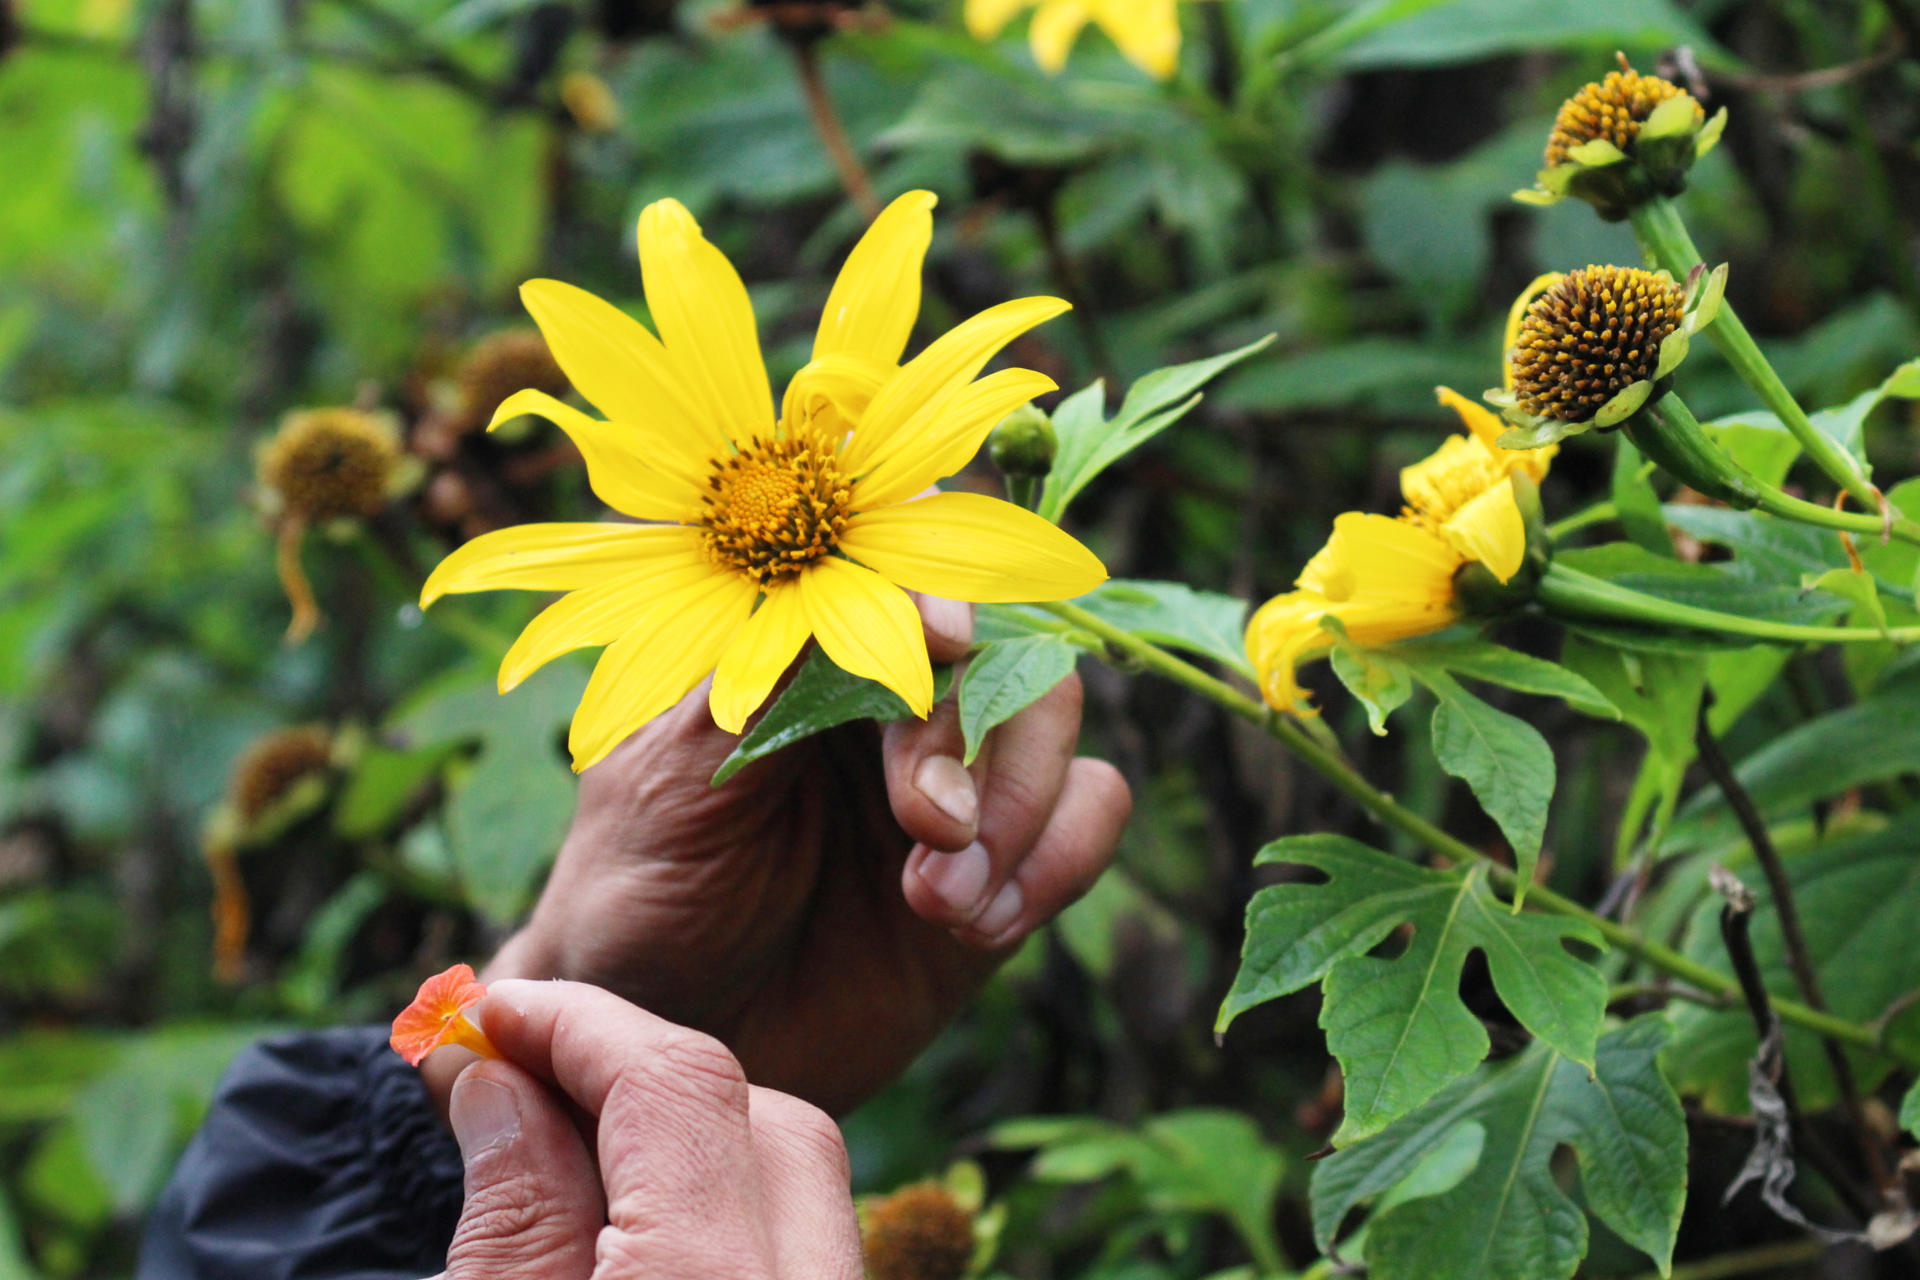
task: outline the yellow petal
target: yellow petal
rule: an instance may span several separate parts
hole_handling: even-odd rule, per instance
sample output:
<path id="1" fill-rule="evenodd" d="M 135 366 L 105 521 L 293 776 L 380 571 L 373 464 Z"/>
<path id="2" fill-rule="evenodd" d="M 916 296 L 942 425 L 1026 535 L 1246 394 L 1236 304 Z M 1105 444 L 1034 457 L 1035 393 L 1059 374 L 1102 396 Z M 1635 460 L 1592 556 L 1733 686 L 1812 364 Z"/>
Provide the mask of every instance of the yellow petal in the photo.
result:
<path id="1" fill-rule="evenodd" d="M 773 404 L 747 291 L 729 261 L 705 239 L 693 217 L 674 199 L 649 204 L 640 217 L 638 235 L 644 286 L 649 308 L 677 373 L 709 420 L 739 444 L 771 431 Z"/>
<path id="2" fill-rule="evenodd" d="M 1032 602 L 1073 598 L 1092 590 L 1108 577 L 1102 562 L 1076 540 L 1036 514 L 995 498 L 963 493 L 945 493 L 858 514 L 847 524 L 840 543 L 842 551 L 903 587 L 947 598 L 982 603 Z"/>
<path id="3" fill-rule="evenodd" d="M 816 358 L 800 369 L 789 383 L 783 402 L 782 419 L 789 430 L 805 424 L 831 410 L 840 418 L 838 434 L 844 439 L 847 426 L 860 420 L 876 391 L 894 371 L 893 367 L 848 353 L 836 353 Z"/>
<path id="4" fill-rule="evenodd" d="M 1332 638 L 1319 624 L 1329 610 L 1329 602 L 1315 592 L 1303 590 L 1280 595 L 1263 604 L 1250 618 L 1246 633 L 1246 651 L 1259 677 L 1262 695 L 1269 705 L 1283 711 L 1302 713 L 1306 695 L 1295 679 L 1296 666 L 1314 653 L 1331 647 Z"/>
<path id="5" fill-rule="evenodd" d="M 966 0 L 964 15 L 969 32 L 976 39 L 985 40 L 995 37 L 1019 11 L 1032 5 L 1036 0 Z"/>
<path id="6" fill-rule="evenodd" d="M 1046 72 L 1057 73 L 1063 68 L 1073 44 L 1091 15 L 1085 3 L 1080 0 L 1042 0 L 1030 27 L 1029 39 L 1036 61 Z"/>
<path id="7" fill-rule="evenodd" d="M 500 693 L 509 692 L 547 662 L 574 649 L 611 644 L 641 624 L 663 596 L 726 572 L 715 568 L 693 543 L 678 556 L 663 556 L 644 568 L 568 594 L 545 609 L 528 624 L 506 654 L 497 676 Z"/>
<path id="8" fill-rule="evenodd" d="M 1057 388 L 1057 384 L 1045 375 L 1025 369 L 1006 369 L 974 381 L 954 396 L 940 416 L 924 428 L 913 448 L 894 451 L 856 484 L 855 506 L 864 509 L 885 506 L 912 498 L 940 479 L 961 471 L 979 450 L 996 425 L 1016 407 Z"/>
<path id="9" fill-rule="evenodd" d="M 713 669 L 724 649 L 747 620 L 757 591 L 750 579 L 722 573 L 658 598 L 657 605 L 633 630 L 604 650 L 572 721 L 569 744 L 576 772 L 591 767 L 628 736 L 679 701 Z"/>
<path id="10" fill-rule="evenodd" d="M 764 702 L 811 633 L 797 583 L 774 586 L 719 659 L 708 703 L 715 723 L 726 732 L 739 734 L 747 720 Z"/>
<path id="11" fill-rule="evenodd" d="M 1181 37 L 1176 0 L 1104 0 L 1095 11 L 1095 19 L 1129 61 L 1156 79 L 1169 79 L 1177 72 Z"/>
<path id="12" fill-rule="evenodd" d="M 796 581 L 808 625 L 829 657 L 845 671 L 883 683 L 901 697 L 913 713 L 924 719 L 932 705 L 932 674 L 919 614 L 905 592 L 876 573 L 844 560 L 828 558 L 814 562 Z"/>
<path id="13" fill-rule="evenodd" d="M 891 202 L 857 243 L 839 273 L 822 314 L 813 350 L 814 357 L 845 352 L 886 365 L 898 365 L 917 316 L 920 302 L 922 264 L 932 236 L 931 212 L 937 198 L 928 191 L 910 191 Z"/>
<path id="14" fill-rule="evenodd" d="M 617 575 L 635 571 L 661 559 L 676 559 L 700 547 L 700 530 L 678 526 L 648 526 L 613 523 L 536 523 L 502 529 L 479 536 L 455 550 L 436 567 L 422 588 L 421 607 L 425 608 L 445 594 L 504 589 L 567 591 L 598 585 Z"/>
<path id="15" fill-rule="evenodd" d="M 1504 584 L 1519 570 L 1524 560 L 1526 548 L 1525 524 L 1509 480 L 1473 498 L 1439 529 L 1451 546 L 1467 559 L 1481 562 Z"/>
<path id="16" fill-rule="evenodd" d="M 1035 297 L 1006 302 L 976 315 L 940 337 L 890 377 L 874 395 L 842 458 L 847 471 L 857 476 L 873 469 L 895 451 L 917 448 L 923 428 L 943 414 L 951 397 L 968 383 L 999 350 L 1019 334 L 1069 309 L 1069 304 L 1056 298 Z"/>
<path id="17" fill-rule="evenodd" d="M 1380 515 L 1349 512 L 1338 516 L 1327 549 L 1335 568 L 1329 578 L 1329 598 L 1337 605 L 1349 600 L 1372 602 L 1416 613 L 1452 607 L 1453 577 L 1463 559 L 1442 537 L 1411 522 Z M 1348 613 L 1337 609 L 1343 620 Z M 1371 642 L 1355 635 L 1363 643 Z"/>
<path id="18" fill-rule="evenodd" d="M 685 447 L 711 457 L 726 446 L 717 423 L 700 414 L 698 402 L 675 373 L 673 363 L 658 339 L 636 320 L 592 294 L 557 280 L 535 279 L 521 285 L 521 299 L 544 336 L 557 362 L 580 393 L 610 419 L 648 424 L 666 437 L 686 442 Z"/>
<path id="19" fill-rule="evenodd" d="M 1490 449 L 1497 448 L 1498 438 L 1510 428 L 1499 416 L 1484 406 L 1468 399 L 1446 386 L 1436 386 L 1435 391 L 1441 403 L 1453 409 L 1474 437 Z"/>
<path id="20" fill-rule="evenodd" d="M 1402 469 L 1400 479 L 1403 496 L 1413 509 L 1432 520 L 1446 520 L 1468 500 L 1496 484 L 1506 484 L 1505 473 L 1494 454 L 1476 440 L 1454 434 L 1429 456 Z"/>
<path id="21" fill-rule="evenodd" d="M 711 471 L 709 461 L 689 448 L 690 441 L 653 428 L 596 420 L 541 391 L 528 389 L 515 393 L 500 404 L 488 429 L 527 413 L 545 417 L 563 430 L 583 454 L 592 491 L 611 508 L 636 518 L 675 521 L 687 519 L 699 508 L 703 477 Z"/>

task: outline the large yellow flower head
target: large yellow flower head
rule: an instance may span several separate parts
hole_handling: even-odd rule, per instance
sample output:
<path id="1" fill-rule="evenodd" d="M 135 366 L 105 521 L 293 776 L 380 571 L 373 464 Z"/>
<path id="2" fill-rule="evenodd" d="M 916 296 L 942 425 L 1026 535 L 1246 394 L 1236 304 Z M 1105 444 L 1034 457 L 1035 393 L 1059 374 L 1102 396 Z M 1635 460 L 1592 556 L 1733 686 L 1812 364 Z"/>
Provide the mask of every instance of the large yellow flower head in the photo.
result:
<path id="1" fill-rule="evenodd" d="M 919 308 L 921 263 L 931 238 L 932 194 L 913 191 L 891 203 L 853 250 L 829 295 L 809 363 L 790 382 L 777 416 L 746 291 L 734 269 L 677 201 L 650 204 L 638 224 L 644 290 L 658 335 L 594 295 L 552 280 L 528 281 L 521 295 L 575 389 L 608 416 L 600 421 L 537 390 L 518 391 L 496 409 L 494 425 L 529 412 L 553 420 L 581 449 L 595 494 L 618 512 L 650 523 L 531 524 L 487 534 L 454 551 L 425 583 L 423 607 L 445 593 L 510 588 L 568 592 L 531 622 L 505 657 L 498 678 L 503 693 L 560 653 L 606 645 L 573 720 L 569 747 L 580 770 L 713 674 L 709 703 L 716 724 L 737 733 L 811 636 L 842 669 L 886 684 L 922 717 L 932 704 L 932 671 L 910 589 L 973 602 L 1041 601 L 1083 595 L 1107 577 L 1094 555 L 1045 520 L 1004 501 L 961 492 L 919 496 L 936 480 L 964 467 L 1002 416 L 1056 384 L 1042 374 L 1016 368 L 976 377 L 1007 341 L 1068 308 L 1050 297 L 1010 301 L 976 315 L 900 363 Z"/>
<path id="2" fill-rule="evenodd" d="M 1525 521 L 1510 478 L 1519 473 L 1536 482 L 1545 474 L 1555 449 L 1506 450 L 1495 443 L 1507 427 L 1495 414 L 1442 386 L 1438 397 L 1457 412 L 1471 434 L 1450 436 L 1435 453 L 1401 472 L 1401 487 L 1407 505 L 1399 517 L 1349 512 L 1336 518 L 1332 536 L 1296 579 L 1296 590 L 1273 598 L 1253 614 L 1247 630 L 1246 645 L 1267 702 L 1276 709 L 1308 714 L 1295 674 L 1298 663 L 1331 649 L 1334 639 L 1321 620 L 1334 617 L 1353 641 L 1362 646 L 1380 645 L 1442 629 L 1460 618 L 1455 577 L 1467 563 L 1480 563 L 1503 584 L 1520 571 L 1526 556 Z"/>
<path id="3" fill-rule="evenodd" d="M 979 40 L 994 39 L 1022 9 L 1036 8 L 1028 36 L 1036 60 L 1042 68 L 1054 74 L 1061 70 L 1076 39 L 1089 20 L 1101 27 L 1130 62 L 1157 79 L 1169 79 L 1177 69 L 1180 41 L 1177 0 L 966 0 L 965 19 L 970 32 Z"/>

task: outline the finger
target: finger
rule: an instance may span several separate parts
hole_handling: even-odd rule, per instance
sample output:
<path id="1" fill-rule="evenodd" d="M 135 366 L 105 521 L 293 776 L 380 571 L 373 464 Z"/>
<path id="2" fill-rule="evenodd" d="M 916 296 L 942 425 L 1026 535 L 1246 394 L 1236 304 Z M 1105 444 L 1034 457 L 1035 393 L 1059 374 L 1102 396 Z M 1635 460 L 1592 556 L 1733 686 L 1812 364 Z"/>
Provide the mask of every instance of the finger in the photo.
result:
<path id="1" fill-rule="evenodd" d="M 888 723 L 882 735 L 882 758 L 890 805 L 895 818 L 909 839 L 945 851 L 964 850 L 976 840 L 979 820 L 978 776 L 985 776 L 984 762 L 977 761 L 972 771 L 962 764 L 963 744 L 954 694 L 934 706 L 926 720 L 908 719 Z"/>
<path id="2" fill-rule="evenodd" d="M 971 646 L 973 634 L 973 606 L 968 603 L 909 591 L 920 613 L 930 660 L 936 663 L 954 663 L 964 657 Z"/>
<path id="3" fill-rule="evenodd" d="M 583 1280 L 594 1272 L 596 1237 L 604 1220 L 600 1180 L 580 1134 L 557 1099 L 531 1075 L 507 1062 L 481 1062 L 467 1069 L 454 1085 L 448 1116 L 465 1163 L 465 1203 L 448 1254 L 446 1280 L 511 1280 L 534 1275 L 560 1280 Z"/>
<path id="4" fill-rule="evenodd" d="M 1077 675 L 1070 674 L 1039 699 L 992 732 L 985 780 L 980 792 L 980 811 L 975 844 L 954 854 L 917 850 L 909 857 L 908 878 L 902 881 L 911 906 L 927 920 L 983 938 L 997 936 L 1023 912 L 1024 887 L 1014 875 L 1047 823 L 1059 799 L 1078 736 L 1083 692 Z"/>
<path id="5" fill-rule="evenodd" d="M 1062 791 L 1046 825 L 1008 883 L 1018 888 L 1018 907 L 990 931 L 980 922 L 960 937 L 994 951 L 1014 945 L 1084 895 L 1112 861 L 1132 806 L 1131 792 L 1119 771 L 1105 761 L 1080 757 L 1070 762 Z"/>
<path id="6" fill-rule="evenodd" d="M 612 1240 L 622 1262 L 648 1274 L 679 1274 L 696 1262 L 710 1270 L 684 1274 L 746 1274 L 769 1253 L 749 1125 L 749 1088 L 736 1058 L 715 1038 L 667 1022 L 603 990 L 577 983 L 509 980 L 496 983 L 477 1008 L 484 1030 L 501 1054 L 539 1078 L 549 1080 L 597 1120 L 598 1156 Z"/>
<path id="7" fill-rule="evenodd" d="M 861 1280 L 862 1260 L 858 1223 L 852 1208 L 849 1159 L 839 1128 L 823 1110 L 792 1096 L 756 1086 L 750 1090 L 750 1121 L 778 1277 L 811 1280 Z"/>

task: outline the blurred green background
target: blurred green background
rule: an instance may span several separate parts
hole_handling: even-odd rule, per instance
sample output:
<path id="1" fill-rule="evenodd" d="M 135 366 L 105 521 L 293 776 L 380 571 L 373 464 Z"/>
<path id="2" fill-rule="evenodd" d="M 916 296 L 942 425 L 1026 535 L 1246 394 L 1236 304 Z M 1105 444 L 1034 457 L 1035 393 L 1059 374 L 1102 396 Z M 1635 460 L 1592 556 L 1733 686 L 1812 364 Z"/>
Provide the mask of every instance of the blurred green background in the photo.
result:
<path id="1" fill-rule="evenodd" d="M 484 651 L 531 615 L 531 601 L 484 595 L 425 619 L 411 602 L 422 569 L 483 528 L 594 511 L 576 456 L 543 424 L 502 440 L 475 433 L 471 402 L 507 392 L 520 280 L 555 275 L 642 313 L 632 228 L 643 203 L 670 194 L 688 205 L 749 282 L 776 385 L 803 361 L 833 271 L 862 226 L 810 115 L 785 20 L 828 33 L 808 52 L 880 196 L 923 185 L 940 194 L 920 341 L 1004 297 L 1058 292 L 1077 306 L 1012 353 L 1071 389 L 1280 335 L 1211 390 L 1201 409 L 1082 498 L 1074 526 L 1120 576 L 1165 577 L 1255 600 L 1287 586 L 1339 510 L 1395 508 L 1397 472 L 1454 427 L 1431 389 L 1492 386 L 1507 303 L 1540 270 L 1637 259 L 1629 235 L 1577 204 L 1527 211 L 1507 196 L 1531 180 L 1554 106 L 1623 51 L 1733 110 L 1726 145 L 1699 170 L 1686 208 L 1709 259 L 1733 262 L 1731 294 L 1795 390 L 1825 405 L 1870 385 L 1920 346 L 1920 84 L 1914 12 L 1899 3 L 1216 0 L 1185 6 L 1182 73 L 1156 85 L 1089 31 L 1058 79 L 1036 71 L 1019 32 L 989 46 L 966 36 L 956 4 L 754 6 L 649 0 L 0 0 L 0 1278 L 128 1275 L 143 1215 L 233 1050 L 272 1027 L 384 1020 L 426 972 L 485 954 L 529 901 L 571 813 L 574 787 L 558 746 L 581 676 L 565 663 L 501 701 Z M 1140 801 L 1118 871 L 1020 958 L 903 1082 L 847 1121 L 860 1189 L 886 1188 L 976 1153 L 1010 1212 L 1001 1265 L 1014 1275 L 1176 1280 L 1246 1260 L 1221 1195 L 1280 1196 L 1280 1240 L 1295 1266 L 1313 1260 L 1301 1201 L 1306 1165 L 1339 1114 L 1309 994 L 1262 1009 L 1216 1049 L 1207 1028 L 1236 961 L 1253 848 L 1282 831 L 1365 828 L 1321 786 L 1177 692 L 1088 670 L 1090 748 L 1124 767 Z M 256 478 L 256 454 L 288 411 L 337 404 L 379 411 L 404 444 L 403 487 L 372 517 L 315 523 L 299 548 L 325 623 L 295 646 L 274 559 L 286 518 Z M 1108 1150 L 1036 1168 L 977 1139 L 1015 1114 L 1081 1114 L 1125 1125 L 1199 1106 L 1238 1110 L 1207 1142 L 1241 1162 L 1226 1194 Z M 1562 717 L 1544 725 L 1562 758 L 1553 879 L 1587 891 L 1606 875 L 1610 822 L 1638 754 L 1625 731 Z M 1486 819 L 1448 795 L 1417 734 L 1373 740 L 1344 699 L 1330 716 L 1372 776 L 1469 834 Z M 1606 492 L 1605 461 L 1568 449 L 1549 483 L 1550 514 Z M 221 862 L 252 904 L 246 939 L 217 966 L 212 909 Z M 1755 1238 L 1706 1199 L 1692 1210 L 1682 1255 Z M 1704 416 L 1738 403 L 1733 380 L 1702 352 L 1687 397 Z M 1888 475 L 1920 470 L 1911 423 L 1874 439 Z M 1589 1273 L 1625 1276 L 1645 1260 L 1601 1238 Z M 511 811 L 488 810 L 485 778 L 510 779 Z M 1703 1143 L 1694 1160 L 1738 1163 L 1740 1145 Z M 1765 705 L 1736 731 L 1752 742 L 1771 733 Z M 324 745 L 270 734 L 323 726 Z"/>

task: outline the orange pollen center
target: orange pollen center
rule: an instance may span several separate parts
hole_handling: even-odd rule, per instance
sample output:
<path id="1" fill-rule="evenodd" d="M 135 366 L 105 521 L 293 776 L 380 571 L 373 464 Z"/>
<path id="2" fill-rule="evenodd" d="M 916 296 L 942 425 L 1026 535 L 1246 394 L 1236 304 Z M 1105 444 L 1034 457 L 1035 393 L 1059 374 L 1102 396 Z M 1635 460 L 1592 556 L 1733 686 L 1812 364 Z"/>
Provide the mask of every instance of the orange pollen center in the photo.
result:
<path id="1" fill-rule="evenodd" d="M 788 438 L 755 438 L 737 452 L 717 462 L 708 480 L 700 522 L 704 527 L 707 552 L 716 563 L 745 574 L 762 586 L 795 576 L 810 563 L 833 552 L 851 514 L 851 488 L 832 449 L 805 435 Z"/>

